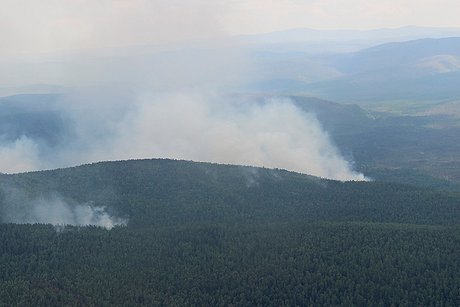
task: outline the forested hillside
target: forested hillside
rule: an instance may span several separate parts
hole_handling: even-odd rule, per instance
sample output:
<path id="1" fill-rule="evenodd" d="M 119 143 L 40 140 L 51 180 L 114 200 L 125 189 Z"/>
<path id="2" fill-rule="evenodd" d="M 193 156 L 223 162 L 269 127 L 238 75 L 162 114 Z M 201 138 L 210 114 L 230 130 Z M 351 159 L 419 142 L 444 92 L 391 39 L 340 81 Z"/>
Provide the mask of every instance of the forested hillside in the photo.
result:
<path id="1" fill-rule="evenodd" d="M 413 116 L 396 116 L 385 113 L 379 113 L 367 111 L 355 105 L 344 105 L 311 97 L 290 96 L 296 105 L 304 111 L 315 114 L 340 150 L 349 160 L 355 162 L 355 167 L 360 171 L 376 179 L 389 182 L 398 182 L 423 187 L 427 187 L 460 191 L 460 164 L 457 157 L 460 153 L 460 146 L 457 140 L 460 133 L 458 121 L 451 113 L 428 114 Z"/>
<path id="2" fill-rule="evenodd" d="M 172 305 L 237 306 L 258 305 L 382 305 L 432 305 L 455 306 L 460 302 L 460 261 L 457 256 L 460 245 L 460 195 L 389 183 L 369 182 L 338 182 L 280 170 L 168 160 L 137 160 L 133 161 L 106 162 L 59 170 L 0 176 L 2 220 L 8 223 L 6 211 L 25 209 L 23 204 L 10 204 L 13 199 L 34 199 L 57 195 L 71 205 L 91 202 L 106 209 L 112 215 L 128 220 L 127 226 L 117 226 L 109 230 L 97 227 L 4 224 L 0 225 L 0 305 L 76 305 Z M 21 198 L 11 196 L 12 191 L 22 194 Z"/>
<path id="3" fill-rule="evenodd" d="M 51 171 L 34 172 L 3 177 L 2 185 L 13 186 L 26 194 L 30 199 L 56 194 L 64 199 L 81 203 L 92 202 L 96 205 L 105 206 L 115 214 L 129 218 L 129 225 L 133 227 L 165 225 L 175 225 L 179 223 L 208 221 L 212 222 L 281 221 L 289 222 L 294 220 L 367 221 L 424 224 L 456 224 L 460 219 L 459 194 L 449 194 L 431 190 L 389 183 L 371 182 L 343 182 L 321 179 L 301 174 L 280 170 L 161 159 L 162 160 L 137 160 L 117 162 L 108 162 Z"/>

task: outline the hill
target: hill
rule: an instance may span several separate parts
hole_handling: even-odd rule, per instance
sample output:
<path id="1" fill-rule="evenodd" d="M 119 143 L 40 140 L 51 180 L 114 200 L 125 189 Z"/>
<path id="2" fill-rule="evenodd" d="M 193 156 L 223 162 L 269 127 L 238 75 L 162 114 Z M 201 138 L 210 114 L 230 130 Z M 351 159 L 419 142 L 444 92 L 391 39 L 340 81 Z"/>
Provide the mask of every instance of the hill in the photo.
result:
<path id="1" fill-rule="evenodd" d="M 370 106 L 391 101 L 403 101 L 423 103 L 425 107 L 431 103 L 459 97 L 460 93 L 457 86 L 460 74 L 460 38 L 456 37 L 448 38 L 424 39 L 402 42 L 389 43 L 373 47 L 349 54 L 326 56 L 322 58 L 343 75 L 327 81 L 313 82 L 306 88 L 314 94 L 341 102 L 352 102 Z"/>
<path id="2" fill-rule="evenodd" d="M 14 141 L 23 137 L 31 138 L 43 145 L 52 147 L 63 141 L 69 130 L 68 123 L 65 116 L 57 107 L 57 102 L 62 95 L 58 94 L 24 94 L 20 95 L 9 96 L 0 98 L 0 144 Z"/>
<path id="3" fill-rule="evenodd" d="M 435 104 L 451 101 L 460 98 L 458 87 L 460 72 L 460 39 L 457 35 L 449 37 L 436 36 L 412 37 L 412 40 L 400 40 L 396 39 L 377 42 L 373 45 L 362 46 L 348 51 L 329 46 L 331 42 L 326 39 L 315 44 L 311 43 L 301 48 L 297 42 L 291 51 L 284 49 L 282 43 L 276 43 L 253 51 L 251 57 L 255 63 L 254 68 L 256 77 L 248 87 L 252 91 L 288 94 L 305 94 L 342 103 L 351 103 L 360 105 L 374 110 L 408 114 L 415 114 L 430 108 Z M 344 40 L 348 38 L 347 33 L 341 33 Z M 329 47 L 330 51 L 321 50 Z M 305 33 L 299 29 L 298 33 Z"/>
<path id="4" fill-rule="evenodd" d="M 129 226 L 176 225 L 191 222 L 246 222 L 250 221 L 267 222 L 286 222 L 310 220 L 379 222 L 428 224 L 456 224 L 460 217 L 460 209 L 457 196 L 408 186 L 375 182 L 338 182 L 285 171 L 248 167 L 219 165 L 170 160 L 131 160 L 133 161 L 99 163 L 72 168 L 50 171 L 35 172 L 5 176 L 1 180 L 2 186 L 14 187 L 31 199 L 56 194 L 65 200 L 70 200 L 79 203 L 94 202 L 95 205 L 106 207 L 118 215 L 129 218 Z M 3 204 L 8 205 L 9 195 L 4 188 Z"/>
<path id="5" fill-rule="evenodd" d="M 455 102 L 438 104 L 428 111 L 419 112 L 416 116 L 397 116 L 385 113 L 368 111 L 354 104 L 341 104 L 313 97 L 295 96 L 284 96 L 301 110 L 317 117 L 323 128 L 329 135 L 346 159 L 355 163 L 355 168 L 375 178 L 422 186 L 460 190 L 460 168 L 457 158 L 459 150 L 457 136 L 459 132 L 458 119 L 443 115 L 455 109 Z M 25 139 L 37 145 L 31 149 L 37 150 L 37 155 L 49 165 L 55 165 L 54 161 L 58 161 L 63 152 L 75 151 L 75 138 L 79 132 L 68 109 L 68 102 L 63 94 L 28 94 L 0 98 L 0 147 L 10 148 Z M 268 96 L 263 94 L 236 96 L 232 98 L 239 103 L 263 103 Z"/>
<path id="6" fill-rule="evenodd" d="M 304 51 L 310 53 L 334 52 L 355 51 L 373 46 L 392 42 L 396 42 L 429 38 L 440 38 L 460 36 L 460 28 L 435 28 L 411 26 L 405 27 L 368 30 L 323 30 L 304 28 L 300 28 L 261 34 L 240 36 L 239 38 L 244 41 L 250 43 L 256 48 L 280 53 L 292 51 Z"/>
<path id="7" fill-rule="evenodd" d="M 455 59 L 460 56 L 460 37 L 449 37 L 451 38 L 428 39 L 423 39 L 400 42 L 394 42 L 376 46 L 353 53 L 339 56 L 335 59 L 335 65 L 341 69 L 341 71 L 348 73 L 360 73 L 372 71 L 392 69 L 398 69 L 410 67 L 422 67 L 429 63 L 429 59 L 436 59 L 441 60 L 440 56 L 445 56 L 444 59 L 449 60 L 446 56 L 450 54 L 452 63 L 455 69 Z M 441 72 L 437 70 L 433 72 Z"/>
<path id="8" fill-rule="evenodd" d="M 460 195 L 433 191 L 395 184 L 372 182 L 337 182 L 280 170 L 167 160 L 138 160 L 99 163 L 65 169 L 0 176 L 2 219 L 25 216 L 11 214 L 15 211 L 37 212 L 33 208 L 48 203 L 46 218 L 53 215 L 62 203 L 66 203 L 71 213 L 76 213 L 84 202 L 88 206 L 98 206 L 112 217 L 121 217 L 129 222 L 124 226 L 116 226 L 110 230 L 93 226 L 56 226 L 41 224 L 0 224 L 0 301 L 6 305 L 31 305 L 38 306 L 61 305 L 97 305 L 101 306 L 152 305 L 344 305 L 442 304 L 453 307 L 460 296 L 458 287 L 460 268 L 457 251 L 460 246 Z M 56 206 L 50 205 L 57 197 L 62 201 Z"/>
<path id="9" fill-rule="evenodd" d="M 314 114 L 328 133 L 347 160 L 355 162 L 355 168 L 374 179 L 415 185 L 425 187 L 460 190 L 460 167 L 456 158 L 460 150 L 456 140 L 460 132 L 457 119 L 440 113 L 442 106 L 448 104 L 441 104 L 429 111 L 413 116 L 397 116 L 387 113 L 367 111 L 354 104 L 341 104 L 312 97 L 290 96 L 291 100 L 301 109 Z M 455 103 L 450 103 L 448 109 L 441 110 L 448 110 L 455 107 Z"/>

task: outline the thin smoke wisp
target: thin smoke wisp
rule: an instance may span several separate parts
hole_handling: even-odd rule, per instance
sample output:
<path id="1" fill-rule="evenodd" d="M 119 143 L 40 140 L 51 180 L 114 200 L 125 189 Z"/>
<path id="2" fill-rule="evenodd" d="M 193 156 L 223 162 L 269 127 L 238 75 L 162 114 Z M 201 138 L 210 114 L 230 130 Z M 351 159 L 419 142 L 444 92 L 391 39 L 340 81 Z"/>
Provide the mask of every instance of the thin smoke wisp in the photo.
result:
<path id="1" fill-rule="evenodd" d="M 57 195 L 52 195 L 36 197 L 28 197 L 26 193 L 20 189 L 15 187 L 2 187 L 3 200 L 0 209 L 0 218 L 3 223 L 33 224 L 37 223 L 59 225 L 63 226 L 67 225 L 82 226 L 86 226 L 91 225 L 111 229 L 116 226 L 123 226 L 127 225 L 127 219 L 114 216 L 108 213 L 105 207 L 96 205 L 90 202 L 82 204 L 65 200 Z"/>

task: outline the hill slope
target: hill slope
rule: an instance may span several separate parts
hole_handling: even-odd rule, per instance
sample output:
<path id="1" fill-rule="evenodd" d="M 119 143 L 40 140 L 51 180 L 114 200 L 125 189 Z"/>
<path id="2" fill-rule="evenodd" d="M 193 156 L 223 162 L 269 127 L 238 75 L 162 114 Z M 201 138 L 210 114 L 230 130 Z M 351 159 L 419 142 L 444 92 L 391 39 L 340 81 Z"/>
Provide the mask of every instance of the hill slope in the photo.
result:
<path id="1" fill-rule="evenodd" d="M 460 165 L 456 158 L 460 152 L 457 140 L 459 132 L 458 119 L 444 116 L 452 113 L 456 106 L 455 102 L 436 105 L 431 109 L 417 113 L 424 116 L 392 116 L 382 113 L 374 113 L 366 111 L 356 105 L 346 104 L 344 105 L 311 97 L 293 96 L 285 96 L 303 111 L 315 115 L 347 161 L 356 163 L 355 168 L 378 179 L 383 177 L 378 174 L 381 169 L 385 173 L 398 168 L 398 176 L 393 176 L 398 182 L 435 187 L 459 189 L 460 177 Z M 5 172 L 11 171 L 8 156 L 12 160 L 31 159 L 31 164 L 55 165 L 57 160 L 63 163 L 71 163 L 67 157 L 69 152 L 75 153 L 74 157 L 86 155 L 86 151 L 78 152 L 79 145 L 75 144 L 79 136 L 79 129 L 72 114 L 67 111 L 65 106 L 68 102 L 63 95 L 55 94 L 45 95 L 19 95 L 0 98 L 0 149 L 6 152 L 5 159 L 1 161 Z M 234 100 L 262 103 L 270 95 L 240 95 Z M 401 169 L 413 174 L 409 176 L 402 176 Z M 80 139 L 84 147 L 88 136 Z"/>
<path id="2" fill-rule="evenodd" d="M 355 102 L 367 105 L 388 101 L 418 101 L 426 104 L 459 97 L 460 93 L 457 86 L 460 74 L 460 38 L 456 37 L 437 39 L 425 39 L 410 41 L 384 44 L 353 53 L 323 57 L 323 61 L 329 62 L 331 66 L 340 71 L 343 75 L 333 80 L 314 83 L 309 84 L 306 88 L 316 95 L 341 102 Z"/>
<path id="3" fill-rule="evenodd" d="M 134 227 L 142 225 L 176 225 L 189 222 L 246 222 L 250 221 L 267 222 L 283 222 L 311 220 L 392 222 L 424 224 L 456 224 L 460 219 L 459 196 L 397 184 L 372 182 L 340 182 L 320 179 L 300 174 L 279 170 L 237 166 L 230 166 L 170 160 L 133 160 L 118 162 L 108 162 L 65 169 L 4 176 L 1 181 L 3 186 L 14 187 L 30 199 L 47 197 L 57 195 L 66 200 L 79 203 L 93 202 L 129 219 L 129 225 Z M 11 198 L 7 190 L 3 189 L 3 205 L 13 209 L 8 202 Z"/>
<path id="4" fill-rule="evenodd" d="M 369 48 L 358 52 L 336 57 L 336 64 L 343 72 L 350 73 L 360 73 L 368 71 L 384 70 L 389 69 L 401 69 L 401 67 L 410 67 L 414 68 L 428 59 L 436 56 L 445 55 L 450 55 L 455 58 L 460 56 L 460 37 L 453 37 L 449 38 L 412 40 L 410 41 L 389 43 Z"/>
<path id="5" fill-rule="evenodd" d="M 7 305 L 141 306 L 252 305 L 276 306 L 287 305 L 440 305 L 453 306 L 459 301 L 460 265 L 457 252 L 460 247 L 460 196 L 394 184 L 353 182 L 342 183 L 279 170 L 167 160 L 138 160 L 132 161 L 107 162 L 59 170 L 0 176 L 2 218 L 12 217 L 6 211 L 26 209 L 32 212 L 38 198 L 47 202 L 57 197 L 74 207 L 92 200 L 94 205 L 104 206 L 111 215 L 130 219 L 126 227 L 115 227 L 110 230 L 97 227 L 56 227 L 40 224 L 30 225 L 0 224 L 0 303 Z M 56 211 L 47 206 L 49 216 Z"/>

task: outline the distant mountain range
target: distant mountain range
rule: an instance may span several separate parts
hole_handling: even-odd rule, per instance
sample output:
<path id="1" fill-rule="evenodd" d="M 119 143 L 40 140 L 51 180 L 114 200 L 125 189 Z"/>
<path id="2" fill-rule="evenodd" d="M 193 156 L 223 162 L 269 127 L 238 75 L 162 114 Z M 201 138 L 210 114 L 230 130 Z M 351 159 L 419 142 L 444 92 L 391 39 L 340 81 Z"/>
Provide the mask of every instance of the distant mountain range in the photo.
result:
<path id="1" fill-rule="evenodd" d="M 417 102 L 422 108 L 441 102 L 457 100 L 460 96 L 460 37 L 435 38 L 388 43 L 349 53 L 308 55 L 296 53 L 274 54 L 267 53 L 254 55 L 257 63 L 261 78 L 252 85 L 254 90 L 289 93 L 306 93 L 310 95 L 345 103 L 356 103 L 369 107 L 374 107 L 379 104 L 388 105 L 388 102 L 399 102 L 406 107 L 406 111 Z M 394 104 L 383 110 L 390 111 Z M 397 106 L 396 110 L 405 109 Z"/>
<path id="2" fill-rule="evenodd" d="M 347 52 L 356 51 L 376 45 L 393 42 L 398 42 L 428 38 L 440 38 L 460 36 L 460 28 L 425 27 L 409 26 L 408 27 L 376 29 L 372 30 L 323 30 L 304 28 L 293 29 L 269 33 L 241 36 L 237 38 L 251 44 L 255 49 L 258 46 L 263 49 L 275 52 L 306 52 L 310 53 L 317 52 Z"/>
<path id="3" fill-rule="evenodd" d="M 97 70 L 92 70 L 95 65 L 104 70 L 120 69 L 128 74 L 144 74 L 154 79 L 156 83 L 162 84 L 164 75 L 156 76 L 155 72 L 166 69 L 163 63 L 171 60 L 182 68 L 181 75 L 191 83 L 201 71 L 225 69 L 221 74 L 230 75 L 229 68 L 221 63 L 232 50 L 238 49 L 238 56 L 248 54 L 248 85 L 238 90 L 252 90 L 289 93 L 296 92 L 308 92 L 328 98 L 346 102 L 380 101 L 387 100 L 380 91 L 373 93 L 369 88 L 372 84 L 347 93 L 346 88 L 350 85 L 342 79 L 354 79 L 356 73 L 362 73 L 377 68 L 386 74 L 370 75 L 361 78 L 373 80 L 378 77 L 391 82 L 395 75 L 400 76 L 401 67 L 395 72 L 394 67 L 402 63 L 405 68 L 409 63 L 418 69 L 409 71 L 404 70 L 405 75 L 410 74 L 415 78 L 427 72 L 455 73 L 459 68 L 458 45 L 454 37 L 460 37 L 460 28 L 435 28 L 410 26 L 401 28 L 368 30 L 330 30 L 296 29 L 263 34 L 240 36 L 216 42 L 192 42 L 185 44 L 158 46 L 135 46 L 105 50 L 78 51 L 50 55 L 46 55 L 12 63 L 2 63 L 2 70 L 0 96 L 27 93 L 42 93 L 61 92 L 69 89 L 62 86 L 74 80 L 64 73 L 66 67 L 76 72 L 87 71 L 87 78 L 94 78 L 93 82 L 101 82 Z M 437 79 L 428 78 L 427 80 L 418 80 L 415 85 L 407 82 L 401 87 L 413 92 Z M 395 97 L 406 90 L 383 84 L 382 88 L 386 92 L 395 90 Z M 453 90 L 450 84 L 427 98 L 438 99 L 446 88 Z M 443 76 L 441 83 L 455 83 L 457 76 Z M 194 63 L 202 63 L 204 58 L 210 67 L 198 69 Z M 335 83 L 316 84 L 317 82 L 337 80 L 341 82 Z M 357 81 L 351 80 L 351 88 Z"/>
<path id="4" fill-rule="evenodd" d="M 396 100 L 439 102 L 443 100 L 450 100 L 460 97 L 460 90 L 458 86 L 460 79 L 460 38 L 453 37 L 438 39 L 425 39 L 396 43 L 388 43 L 353 53 L 327 57 L 322 58 L 331 66 L 338 70 L 343 75 L 332 80 L 312 84 L 307 87 L 317 94 L 322 94 L 326 97 L 337 101 L 366 103 Z"/>
<path id="5" fill-rule="evenodd" d="M 353 74 L 376 71 L 397 69 L 398 71 L 409 68 L 427 69 L 430 73 L 442 73 L 460 70 L 460 37 L 450 37 L 452 38 L 430 39 L 422 39 L 403 42 L 396 42 L 375 46 L 358 52 L 332 57 L 332 64 L 344 73 Z"/>
<path id="6" fill-rule="evenodd" d="M 372 40 L 376 41 L 381 40 L 395 41 L 402 40 L 411 40 L 419 38 L 437 38 L 460 35 L 460 28 L 448 27 L 428 27 L 406 26 L 397 28 L 387 28 L 367 30 L 325 30 L 306 28 L 300 28 L 261 34 L 247 35 L 240 37 L 251 41 L 269 43 L 279 43 L 297 41 L 340 41 L 363 40 Z"/>

